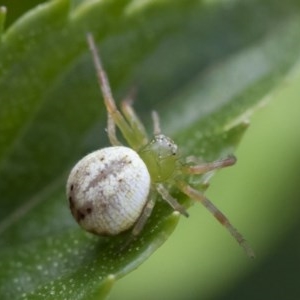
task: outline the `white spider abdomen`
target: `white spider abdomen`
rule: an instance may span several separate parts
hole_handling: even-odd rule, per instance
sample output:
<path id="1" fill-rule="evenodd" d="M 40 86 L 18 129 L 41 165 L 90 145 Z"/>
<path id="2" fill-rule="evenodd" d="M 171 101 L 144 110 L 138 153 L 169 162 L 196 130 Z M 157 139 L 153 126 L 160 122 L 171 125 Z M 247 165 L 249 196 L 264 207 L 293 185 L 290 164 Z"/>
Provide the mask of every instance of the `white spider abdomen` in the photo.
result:
<path id="1" fill-rule="evenodd" d="M 141 214 L 147 200 L 151 184 L 149 172 L 144 162 L 133 149 L 122 146 L 104 148 L 91 153 L 80 160 L 71 171 L 67 183 L 67 194 L 72 214 L 78 223 L 87 231 L 100 235 L 115 235 L 130 228 L 137 220 Z"/>

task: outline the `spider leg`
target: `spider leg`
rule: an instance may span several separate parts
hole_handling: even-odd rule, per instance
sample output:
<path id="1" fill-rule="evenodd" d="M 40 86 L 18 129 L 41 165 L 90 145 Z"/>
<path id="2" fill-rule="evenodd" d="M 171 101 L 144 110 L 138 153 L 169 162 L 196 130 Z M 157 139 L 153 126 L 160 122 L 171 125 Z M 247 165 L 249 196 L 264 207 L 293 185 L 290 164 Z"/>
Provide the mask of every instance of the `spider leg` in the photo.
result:
<path id="1" fill-rule="evenodd" d="M 123 144 L 118 140 L 118 139 L 116 135 L 116 129 L 115 124 L 110 114 L 108 114 L 107 125 L 107 132 L 110 143 L 114 146 L 118 146 Z"/>
<path id="2" fill-rule="evenodd" d="M 137 115 L 132 105 L 134 95 L 132 91 L 121 103 L 121 109 L 123 113 L 123 114 L 130 125 L 135 135 L 140 142 L 140 146 L 146 145 L 148 142 L 148 137 L 145 128 L 143 124 Z"/>
<path id="3" fill-rule="evenodd" d="M 245 251 L 249 257 L 254 258 L 255 256 L 254 252 L 253 251 L 244 238 L 230 222 L 224 214 L 208 199 L 202 194 L 198 191 L 194 189 L 186 183 L 178 180 L 177 185 L 180 190 L 191 198 L 202 203 L 219 222 L 220 223 L 224 226 L 240 245 Z"/>
<path id="4" fill-rule="evenodd" d="M 132 230 L 130 235 L 122 246 L 120 250 L 122 251 L 126 249 L 131 242 L 136 239 L 136 238 L 140 233 L 144 227 L 152 212 L 155 204 L 156 197 L 156 193 L 152 193 L 152 195 L 150 195 L 148 200 L 139 218 L 135 224 Z"/>
<path id="5" fill-rule="evenodd" d="M 156 197 L 155 193 L 152 193 L 143 210 L 132 231 L 132 236 L 135 237 L 139 235 L 151 214 L 155 204 Z"/>
<path id="6" fill-rule="evenodd" d="M 161 195 L 164 200 L 175 210 L 177 211 L 181 214 L 187 217 L 189 216 L 187 212 L 184 207 L 180 204 L 179 204 L 177 200 L 171 196 L 166 188 L 161 184 L 157 184 L 156 187 L 157 192 Z"/>
<path id="7" fill-rule="evenodd" d="M 157 112 L 156 111 L 152 111 L 153 128 L 153 131 L 154 135 L 157 135 L 161 134 L 161 130 L 159 116 Z"/>
<path id="8" fill-rule="evenodd" d="M 203 174 L 210 171 L 217 169 L 223 168 L 229 166 L 234 165 L 237 159 L 233 156 L 228 156 L 227 158 L 207 163 L 201 163 L 197 165 L 185 165 L 182 167 L 182 171 L 187 174 Z M 187 162 L 192 162 L 196 159 L 192 157 L 188 157 Z"/>
<path id="9" fill-rule="evenodd" d="M 116 106 L 111 90 L 108 78 L 106 73 L 103 67 L 92 33 L 87 33 L 87 40 L 93 59 L 97 75 L 100 88 L 103 95 L 104 101 L 107 111 L 109 115 L 108 120 L 108 134 L 110 141 L 114 144 L 121 144 L 116 137 L 116 133 L 115 125 L 117 125 L 124 137 L 132 148 L 136 149 L 139 145 L 139 142 L 136 138 L 134 133 L 132 129 Z"/>

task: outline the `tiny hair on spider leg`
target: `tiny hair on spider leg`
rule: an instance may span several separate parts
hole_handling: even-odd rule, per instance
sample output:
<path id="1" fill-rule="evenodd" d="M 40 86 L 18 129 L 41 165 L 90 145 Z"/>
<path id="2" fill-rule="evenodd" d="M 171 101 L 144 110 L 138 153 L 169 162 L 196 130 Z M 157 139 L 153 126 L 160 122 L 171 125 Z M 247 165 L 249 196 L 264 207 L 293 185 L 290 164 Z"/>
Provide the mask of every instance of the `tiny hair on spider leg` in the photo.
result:
<path id="1" fill-rule="evenodd" d="M 125 249 L 133 240 L 138 238 L 151 214 L 158 196 L 169 204 L 171 208 L 186 217 L 188 216 L 186 209 L 173 195 L 173 191 L 177 189 L 196 202 L 200 202 L 228 231 L 250 257 L 254 257 L 254 253 L 243 237 L 222 212 L 200 192 L 188 183 L 189 176 L 195 176 L 233 165 L 237 161 L 233 155 L 210 162 L 205 162 L 201 159 L 193 156 L 182 158 L 177 145 L 171 138 L 162 133 L 158 113 L 154 110 L 152 114 L 153 128 L 152 134 L 148 136 L 146 129 L 132 106 L 132 101 L 127 99 L 122 102 L 119 109 L 114 99 L 107 74 L 104 69 L 92 33 L 87 33 L 87 39 L 107 113 L 107 133 L 111 146 L 96 150 L 82 158 L 72 169 L 67 182 L 66 191 L 70 209 L 73 216 L 83 229 L 97 235 L 114 236 L 126 231 L 132 232 L 129 238 L 124 244 Z M 117 135 L 121 135 L 126 145 L 121 143 Z"/>

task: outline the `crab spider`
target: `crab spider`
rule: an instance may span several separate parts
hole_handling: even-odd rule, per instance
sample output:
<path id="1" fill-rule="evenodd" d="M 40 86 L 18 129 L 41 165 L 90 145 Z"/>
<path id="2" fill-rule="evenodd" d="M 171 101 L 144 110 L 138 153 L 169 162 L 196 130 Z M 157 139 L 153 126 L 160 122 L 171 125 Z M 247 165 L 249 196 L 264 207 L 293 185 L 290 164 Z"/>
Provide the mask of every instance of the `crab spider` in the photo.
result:
<path id="1" fill-rule="evenodd" d="M 101 62 L 92 34 L 88 33 L 87 38 L 88 44 L 91 51 L 98 79 L 108 116 L 107 125 L 108 138 L 112 146 L 98 150 L 86 156 L 77 163 L 70 173 L 67 185 L 67 193 L 72 214 L 79 224 L 86 230 L 99 235 L 115 235 L 127 230 L 131 229 L 131 240 L 139 235 L 152 212 L 157 194 L 161 196 L 174 210 L 187 217 L 187 211 L 169 192 L 168 187 L 174 186 L 193 200 L 199 202 L 224 226 L 250 257 L 254 257 L 254 253 L 243 237 L 218 208 L 199 191 L 194 188 L 185 181 L 186 176 L 199 175 L 217 169 L 233 165 L 236 161 L 234 156 L 207 163 L 198 163 L 196 158 L 190 157 L 183 159 L 179 156 L 178 147 L 172 139 L 162 133 L 157 112 L 152 112 L 153 126 L 153 136 L 149 138 L 143 125 L 133 108 L 130 100 L 123 101 L 119 110 L 113 98 L 108 78 Z M 129 146 L 123 146 L 115 133 L 118 128 Z"/>

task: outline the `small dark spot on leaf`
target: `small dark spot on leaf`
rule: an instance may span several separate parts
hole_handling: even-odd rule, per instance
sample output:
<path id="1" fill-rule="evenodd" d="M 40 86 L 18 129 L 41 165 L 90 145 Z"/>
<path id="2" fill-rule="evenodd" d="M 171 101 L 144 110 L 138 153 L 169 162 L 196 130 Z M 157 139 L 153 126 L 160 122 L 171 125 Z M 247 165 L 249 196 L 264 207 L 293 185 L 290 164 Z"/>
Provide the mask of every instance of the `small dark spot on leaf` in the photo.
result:
<path id="1" fill-rule="evenodd" d="M 73 191 L 74 187 L 73 183 L 70 187 L 70 190 Z"/>

